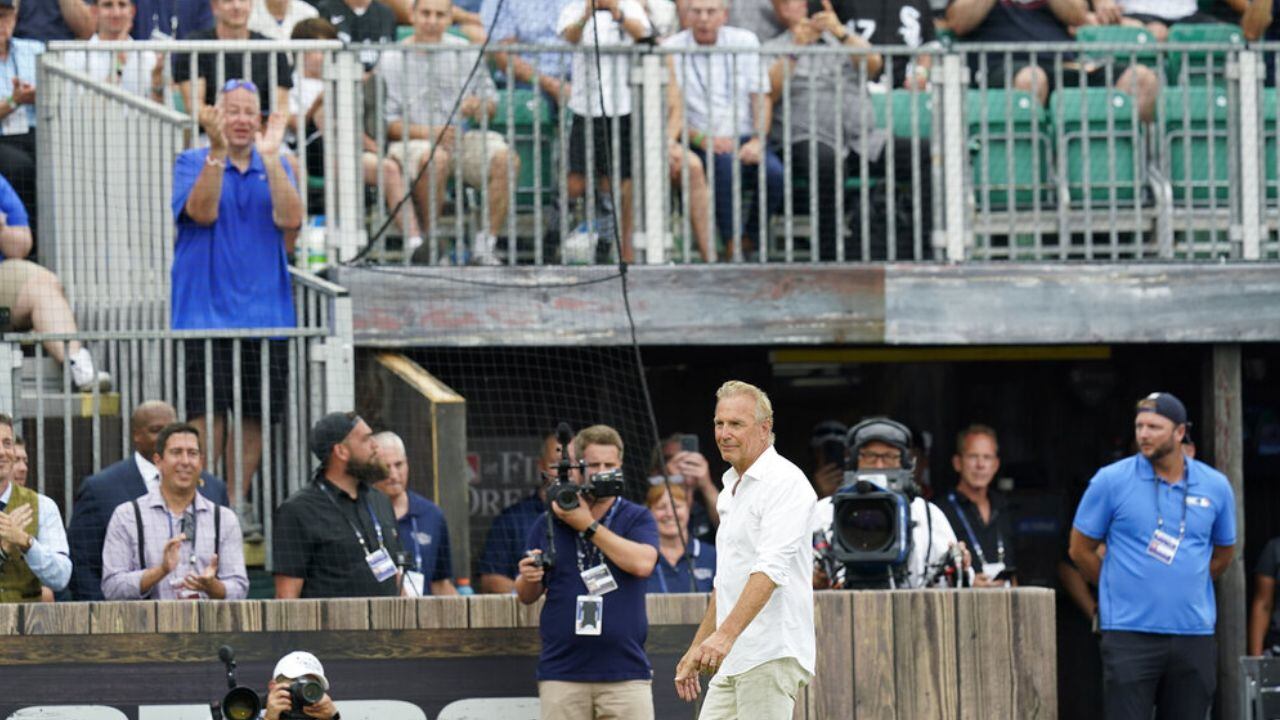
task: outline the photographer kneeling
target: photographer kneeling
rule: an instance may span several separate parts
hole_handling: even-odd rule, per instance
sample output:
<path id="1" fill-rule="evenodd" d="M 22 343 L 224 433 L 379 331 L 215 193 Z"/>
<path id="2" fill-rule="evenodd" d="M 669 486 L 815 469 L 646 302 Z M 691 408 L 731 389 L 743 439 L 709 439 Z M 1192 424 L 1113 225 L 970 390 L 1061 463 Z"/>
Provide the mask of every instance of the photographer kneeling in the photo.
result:
<path id="1" fill-rule="evenodd" d="M 321 663 L 313 654 L 302 651 L 294 651 L 281 658 L 275 667 L 268 689 L 266 706 L 262 716 L 265 720 L 299 720 L 303 719 L 340 720 L 340 716 L 333 702 L 327 693 L 329 685 Z"/>
<path id="2" fill-rule="evenodd" d="M 546 592 L 540 623 L 541 649 L 537 673 L 542 720 L 593 717 L 621 717 L 637 720 L 651 720 L 654 716 L 651 687 L 652 669 L 643 649 L 647 634 L 646 583 L 657 562 L 659 539 L 655 521 L 646 508 L 619 497 L 622 479 L 609 471 L 621 470 L 624 443 L 614 428 L 598 425 L 583 429 L 571 443 L 582 468 L 572 480 L 581 487 L 570 487 L 568 453 L 560 463 L 560 481 L 547 490 L 553 521 L 544 512 L 535 523 L 526 541 L 528 556 L 520 562 L 515 588 L 521 603 L 532 604 Z"/>

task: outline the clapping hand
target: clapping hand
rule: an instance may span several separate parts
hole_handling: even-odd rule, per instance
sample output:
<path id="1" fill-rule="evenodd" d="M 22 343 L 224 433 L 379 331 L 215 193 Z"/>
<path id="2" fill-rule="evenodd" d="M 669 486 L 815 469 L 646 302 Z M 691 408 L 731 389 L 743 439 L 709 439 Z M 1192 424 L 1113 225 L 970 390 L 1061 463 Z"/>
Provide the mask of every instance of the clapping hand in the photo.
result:
<path id="1" fill-rule="evenodd" d="M 184 588 L 194 591 L 203 593 L 206 595 L 212 595 L 213 584 L 217 581 L 218 555 L 213 555 L 207 568 L 201 573 L 190 573 L 184 578 L 183 583 Z"/>
<path id="2" fill-rule="evenodd" d="M 209 140 L 211 152 L 224 152 L 228 146 L 225 134 L 225 119 L 222 109 L 215 105 L 211 106 L 207 105 L 201 107 L 199 113 L 199 123 Z"/>
<path id="3" fill-rule="evenodd" d="M 278 112 L 272 112 L 268 118 L 265 128 L 258 132 L 255 142 L 255 146 L 259 154 L 264 158 L 273 158 L 278 156 L 282 146 L 287 124 L 287 119 L 284 113 Z"/>
<path id="4" fill-rule="evenodd" d="M 18 553 L 20 548 L 25 548 L 29 540 L 29 536 L 24 529 L 31 519 L 33 511 L 29 505 L 23 505 L 8 513 L 0 512 L 0 548 L 6 553 L 12 555 Z"/>

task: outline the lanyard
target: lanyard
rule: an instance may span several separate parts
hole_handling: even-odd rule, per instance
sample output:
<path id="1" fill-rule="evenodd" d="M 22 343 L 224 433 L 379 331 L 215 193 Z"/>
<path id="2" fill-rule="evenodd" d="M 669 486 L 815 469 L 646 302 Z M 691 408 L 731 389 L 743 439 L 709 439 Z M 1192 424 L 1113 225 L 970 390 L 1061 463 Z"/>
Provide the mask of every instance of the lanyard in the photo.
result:
<path id="1" fill-rule="evenodd" d="M 422 565 L 421 546 L 418 539 L 418 529 L 416 521 L 416 516 L 410 514 L 411 528 L 412 532 L 411 534 L 414 546 L 415 562 L 415 568 L 417 572 L 422 573 Z"/>
<path id="2" fill-rule="evenodd" d="M 320 489 L 325 496 L 338 511 L 354 532 L 355 536 L 366 556 L 370 554 L 366 540 L 362 531 L 343 511 L 329 491 L 322 485 Z M 375 514 L 370 501 L 366 498 L 366 506 L 374 527 L 380 549 L 385 549 L 382 527 Z"/>
<path id="3" fill-rule="evenodd" d="M 191 505 L 188 510 L 183 512 L 182 520 L 186 518 L 189 511 L 191 519 L 190 532 L 187 539 L 191 544 L 192 551 L 190 557 L 190 563 L 193 568 L 197 566 L 197 546 L 196 542 L 198 525 L 197 516 L 195 509 L 195 500 L 193 500 Z M 169 539 L 174 537 L 173 517 L 166 507 L 165 509 L 169 527 Z"/>
<path id="4" fill-rule="evenodd" d="M 961 521 L 970 540 L 975 553 L 980 563 L 985 566 L 987 562 L 982 547 L 963 509 L 958 502 L 954 492 L 950 492 L 948 496 L 949 501 L 955 509 L 957 514 Z M 997 563 L 1003 563 L 1005 551 L 1002 537 L 998 524 L 995 528 L 997 545 Z"/>
<path id="5" fill-rule="evenodd" d="M 1159 504 L 1159 490 L 1160 486 L 1164 481 L 1157 475 L 1154 480 L 1154 494 L 1157 519 L 1157 531 L 1161 531 L 1163 526 L 1163 519 L 1161 510 Z M 1181 540 L 1185 535 L 1186 526 L 1187 506 L 1186 497 L 1184 497 L 1182 504 L 1182 509 L 1179 527 L 1178 539 Z M 1189 477 L 1187 483 L 1184 489 L 1184 495 L 1189 492 Z M 1177 489 L 1178 485 L 1170 485 L 1171 493 Z"/>
<path id="6" fill-rule="evenodd" d="M 579 572 L 585 572 L 588 567 L 594 567 L 601 562 L 603 553 L 589 540 L 584 541 L 580 535 L 575 534 L 574 539 Z M 616 500 L 600 523 L 607 528 L 617 510 L 619 504 Z M 583 543 L 585 542 L 588 547 L 584 550 Z"/>

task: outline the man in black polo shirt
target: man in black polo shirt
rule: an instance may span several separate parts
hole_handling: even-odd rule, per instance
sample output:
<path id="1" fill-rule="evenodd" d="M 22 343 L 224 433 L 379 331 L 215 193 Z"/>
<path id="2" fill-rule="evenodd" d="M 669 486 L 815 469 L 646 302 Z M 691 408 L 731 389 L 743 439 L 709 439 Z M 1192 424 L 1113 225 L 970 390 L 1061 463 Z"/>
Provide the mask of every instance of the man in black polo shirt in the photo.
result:
<path id="1" fill-rule="evenodd" d="M 953 465 L 960 477 L 956 487 L 940 505 L 957 535 L 972 548 L 972 561 L 975 572 L 974 587 L 1003 586 L 1013 582 L 1015 534 L 1015 526 L 1007 498 L 991 487 L 1000 465 L 996 432 L 988 425 L 972 424 L 958 433 Z"/>
<path id="2" fill-rule="evenodd" d="M 393 596 L 400 594 L 396 563 L 401 553 L 395 515 L 389 500 L 369 485 L 387 477 L 387 468 L 379 456 L 379 447 L 369 426 L 355 413 L 330 413 L 317 422 L 311 431 L 310 448 L 322 463 L 310 485 L 290 497 L 277 510 L 273 535 L 273 558 L 277 599 L 340 597 Z"/>
<path id="3" fill-rule="evenodd" d="M 250 79 L 258 90 L 261 108 L 264 115 L 274 110 L 287 111 L 289 90 L 292 86 L 292 73 L 288 53 L 251 52 L 249 73 L 245 73 L 244 60 L 246 52 L 228 51 L 222 56 L 221 76 L 219 72 L 219 54 L 214 52 L 200 52 L 196 57 L 196 69 L 193 78 L 191 53 L 181 52 L 173 53 L 173 79 L 178 84 L 188 111 L 195 114 L 193 98 L 200 97 L 204 105 L 215 105 L 219 91 L 229 79 Z M 269 40 L 264 35 L 248 30 L 249 4 L 240 0 L 210 0 L 215 23 L 213 28 L 190 33 L 188 40 L 224 40 L 228 41 Z M 271 77 L 271 64 L 276 63 L 274 86 Z"/>

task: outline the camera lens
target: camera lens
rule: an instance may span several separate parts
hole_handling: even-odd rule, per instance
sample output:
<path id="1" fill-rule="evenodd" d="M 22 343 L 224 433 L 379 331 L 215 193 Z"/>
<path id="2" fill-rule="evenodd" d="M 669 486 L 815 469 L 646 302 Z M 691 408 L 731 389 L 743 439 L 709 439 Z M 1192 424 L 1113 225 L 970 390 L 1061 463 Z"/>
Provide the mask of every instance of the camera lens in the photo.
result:
<path id="1" fill-rule="evenodd" d="M 557 486 L 553 492 L 553 499 L 563 510 L 571 510 L 576 508 L 579 503 L 579 495 L 577 486 L 567 485 Z"/>
<path id="2" fill-rule="evenodd" d="M 228 692 L 224 698 L 221 706 L 224 717 L 228 720 L 252 720 L 258 717 L 261 709 L 261 700 L 253 690 L 245 687 L 236 687 Z"/>
<path id="3" fill-rule="evenodd" d="M 293 703 L 296 709 L 314 704 L 323 698 L 325 691 L 323 686 L 319 681 L 309 678 L 305 678 L 295 681 L 290 687 Z"/>
<path id="4" fill-rule="evenodd" d="M 859 551 L 877 551 L 887 547 L 893 541 L 894 523 L 894 508 L 891 503 L 876 499 L 846 502 L 841 508 L 841 512 L 836 524 L 843 544 L 846 548 Z"/>

